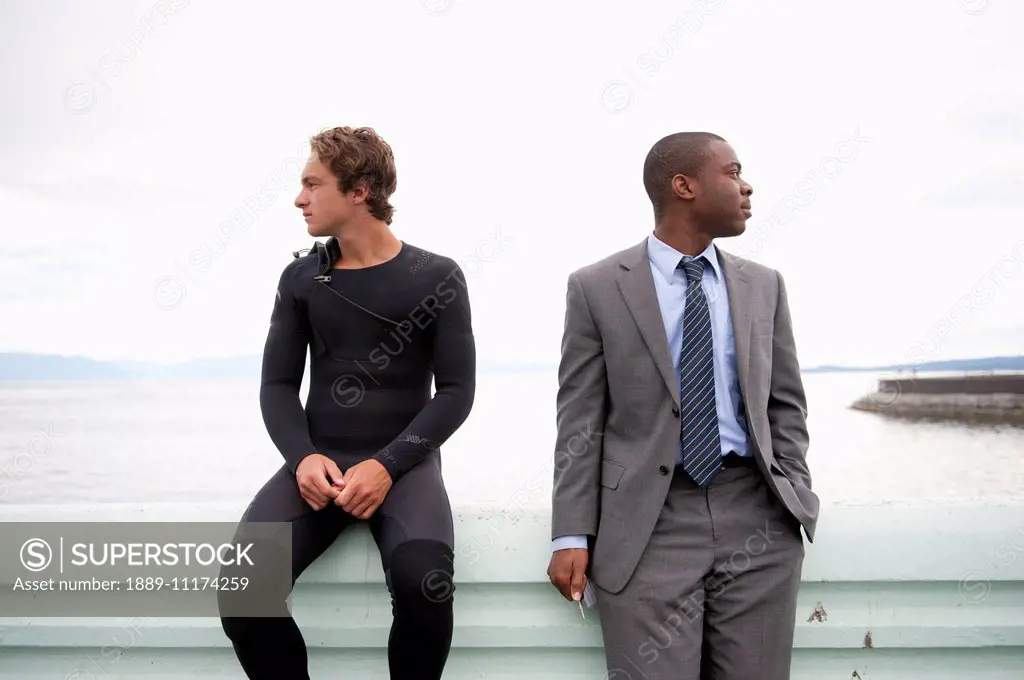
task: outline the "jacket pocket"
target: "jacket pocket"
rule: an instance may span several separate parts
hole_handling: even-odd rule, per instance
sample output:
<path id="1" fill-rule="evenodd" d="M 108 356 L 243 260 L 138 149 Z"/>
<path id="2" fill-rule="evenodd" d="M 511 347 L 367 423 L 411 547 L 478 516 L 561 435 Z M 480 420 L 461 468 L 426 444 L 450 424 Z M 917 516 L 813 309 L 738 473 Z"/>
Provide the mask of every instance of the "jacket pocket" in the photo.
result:
<path id="1" fill-rule="evenodd" d="M 617 488 L 625 469 L 624 465 L 608 460 L 602 460 L 601 480 L 600 482 L 602 486 L 611 489 Z"/>

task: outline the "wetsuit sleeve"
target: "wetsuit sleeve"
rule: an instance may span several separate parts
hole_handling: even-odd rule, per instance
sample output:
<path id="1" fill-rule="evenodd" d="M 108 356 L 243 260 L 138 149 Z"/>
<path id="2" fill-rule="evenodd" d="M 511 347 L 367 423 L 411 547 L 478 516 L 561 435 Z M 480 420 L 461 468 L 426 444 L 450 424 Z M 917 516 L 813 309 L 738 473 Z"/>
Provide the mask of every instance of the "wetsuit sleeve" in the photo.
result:
<path id="1" fill-rule="evenodd" d="M 310 438 L 306 415 L 299 394 L 304 372 L 310 336 L 309 324 L 304 306 L 298 298 L 294 276 L 295 268 L 290 265 L 281 275 L 263 355 L 260 400 L 263 419 L 269 435 L 284 458 L 293 475 L 300 461 L 315 450 Z"/>
<path id="2" fill-rule="evenodd" d="M 476 355 L 467 284 L 462 269 L 451 260 L 451 269 L 435 288 L 424 292 L 429 297 L 437 298 L 431 313 L 436 313 L 429 326 L 433 328 L 432 349 L 432 366 L 434 374 L 435 394 L 402 433 L 372 457 L 384 466 L 394 481 L 426 457 L 431 451 L 440 447 L 463 423 L 470 413 L 475 395 Z"/>

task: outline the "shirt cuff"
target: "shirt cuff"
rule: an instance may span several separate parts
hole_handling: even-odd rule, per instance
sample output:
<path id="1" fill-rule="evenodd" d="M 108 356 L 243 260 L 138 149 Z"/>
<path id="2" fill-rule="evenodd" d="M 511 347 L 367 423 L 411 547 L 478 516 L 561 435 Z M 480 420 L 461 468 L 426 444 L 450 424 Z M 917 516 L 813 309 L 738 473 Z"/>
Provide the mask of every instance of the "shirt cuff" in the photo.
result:
<path id="1" fill-rule="evenodd" d="M 552 542 L 552 552 L 564 549 L 575 548 L 579 548 L 588 549 L 588 543 L 586 535 L 568 535 L 555 538 Z"/>

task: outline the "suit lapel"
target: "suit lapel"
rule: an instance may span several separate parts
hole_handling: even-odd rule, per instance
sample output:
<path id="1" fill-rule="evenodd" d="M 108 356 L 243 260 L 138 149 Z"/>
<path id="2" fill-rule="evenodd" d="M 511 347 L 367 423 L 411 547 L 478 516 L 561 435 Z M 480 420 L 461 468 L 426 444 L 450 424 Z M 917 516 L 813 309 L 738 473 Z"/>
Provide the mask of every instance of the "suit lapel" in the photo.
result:
<path id="1" fill-rule="evenodd" d="M 752 294 L 750 278 L 744 270 L 743 261 L 715 247 L 724 274 L 729 302 L 729 307 L 735 345 L 738 378 L 742 396 L 746 397 L 750 380 L 751 332 L 753 317 L 751 306 Z"/>
<path id="2" fill-rule="evenodd" d="M 679 387 L 669 352 L 668 343 L 647 255 L 646 237 L 641 244 L 627 252 L 621 264 L 626 270 L 618 280 L 620 291 L 633 318 L 656 364 L 665 384 L 678 408 L 679 404 Z"/>

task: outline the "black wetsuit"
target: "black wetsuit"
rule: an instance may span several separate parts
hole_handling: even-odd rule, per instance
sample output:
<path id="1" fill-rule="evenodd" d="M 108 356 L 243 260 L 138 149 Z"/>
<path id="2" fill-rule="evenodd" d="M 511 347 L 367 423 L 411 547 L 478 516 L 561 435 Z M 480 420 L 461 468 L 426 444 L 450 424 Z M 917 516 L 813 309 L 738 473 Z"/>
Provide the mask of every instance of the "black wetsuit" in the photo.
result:
<path id="1" fill-rule="evenodd" d="M 405 243 L 396 258 L 362 269 L 333 269 L 339 253 L 334 238 L 288 264 L 281 276 L 264 353 L 260 403 L 269 434 L 286 462 L 256 495 L 243 517 L 242 522 L 292 522 L 292 583 L 356 519 L 334 504 L 316 512 L 301 498 L 293 472 L 304 456 L 316 452 L 332 458 L 342 471 L 372 457 L 384 465 L 394 482 L 382 505 L 367 522 L 378 547 L 391 596 L 394 619 L 387 647 L 392 679 L 439 679 L 449 652 L 453 626 L 452 612 L 454 539 L 452 514 L 441 476 L 440 447 L 468 417 L 474 399 L 476 359 L 467 288 L 463 273 L 455 261 Z M 280 618 L 222 617 L 223 626 L 249 679 L 308 679 L 305 642 L 282 599 Z M 310 387 L 305 409 L 299 396 L 308 346 L 310 353 Z M 436 381 L 436 394 L 431 396 L 431 381 Z"/>

